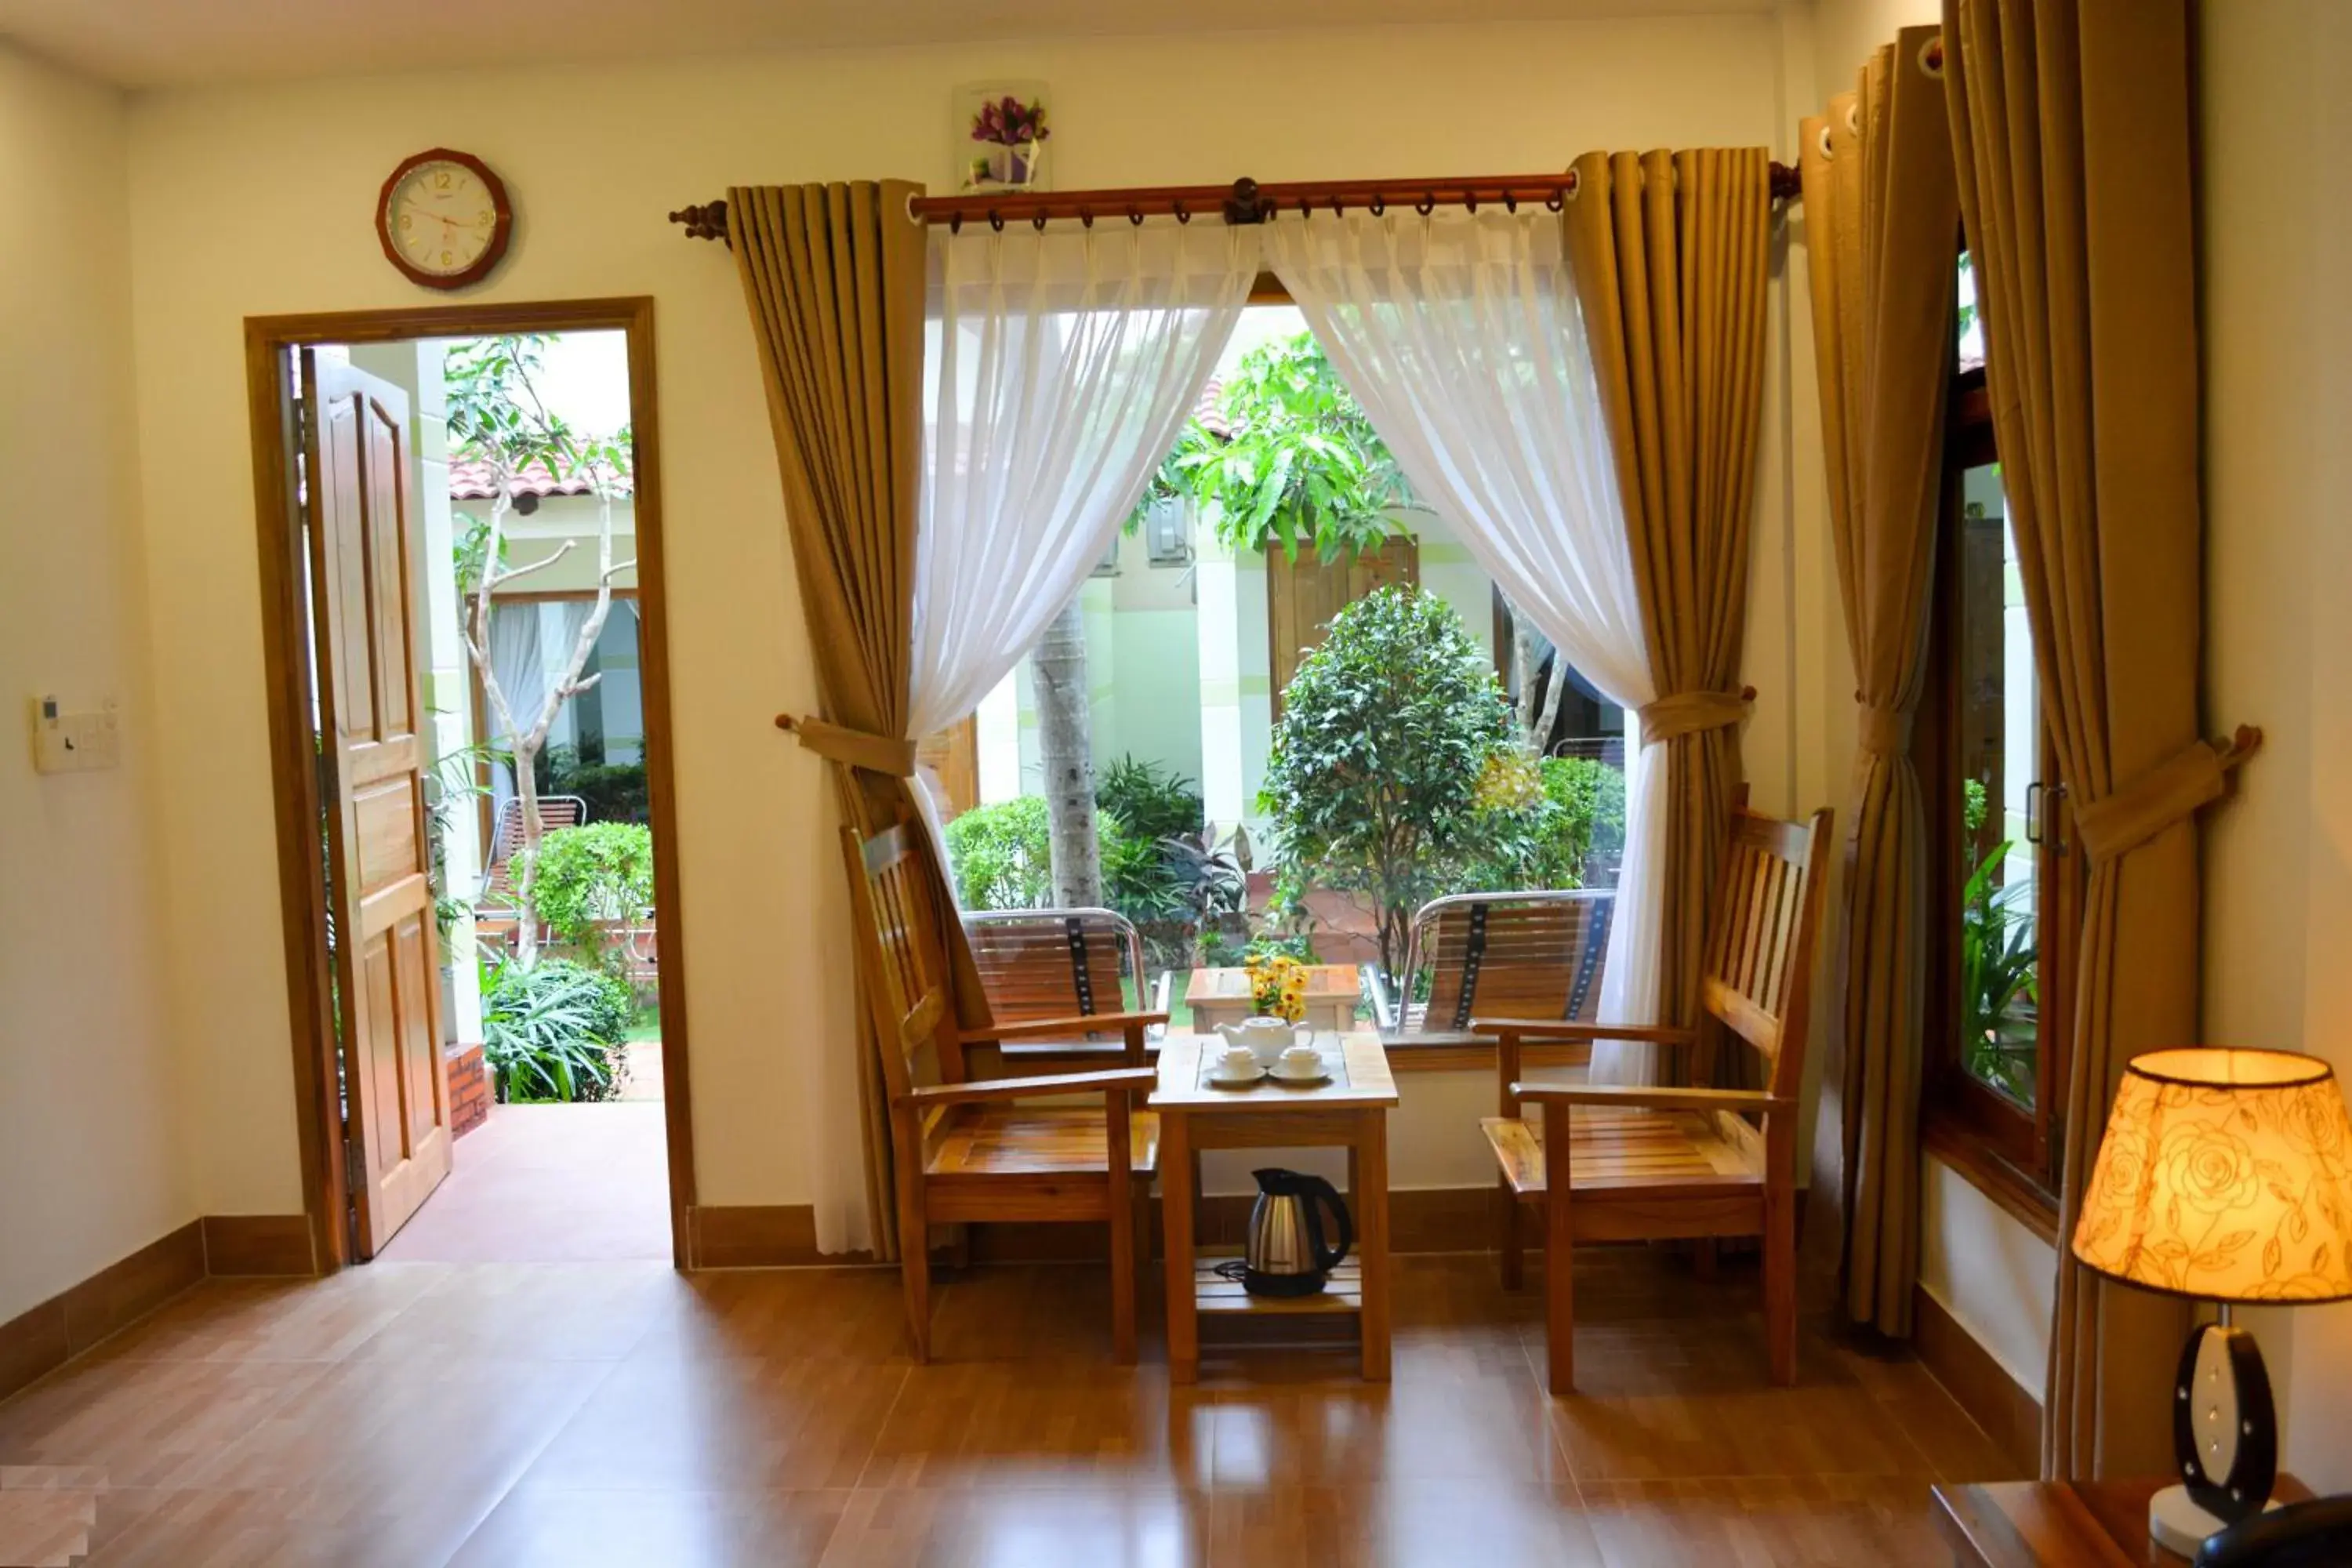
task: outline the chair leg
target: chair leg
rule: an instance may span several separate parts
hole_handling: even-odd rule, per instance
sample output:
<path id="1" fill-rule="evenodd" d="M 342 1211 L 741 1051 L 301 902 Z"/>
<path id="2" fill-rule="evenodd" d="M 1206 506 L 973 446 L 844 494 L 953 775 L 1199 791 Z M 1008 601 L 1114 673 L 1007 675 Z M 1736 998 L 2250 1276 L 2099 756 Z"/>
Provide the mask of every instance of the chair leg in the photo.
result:
<path id="1" fill-rule="evenodd" d="M 906 1169 L 901 1160 L 898 1182 L 898 1205 L 903 1289 L 911 1357 L 918 1365 L 929 1360 L 929 1235 L 919 1174 Z"/>
<path id="2" fill-rule="evenodd" d="M 1797 1382 L 1797 1284 L 1795 1257 L 1793 1194 L 1767 1188 L 1762 1269 L 1766 1329 L 1771 1381 L 1786 1387 Z"/>
<path id="3" fill-rule="evenodd" d="M 1570 1110 L 1565 1103 L 1547 1102 L 1544 1107 L 1546 1142 L 1546 1309 L 1549 1391 L 1557 1397 L 1574 1392 L 1572 1259 L 1574 1251 L 1568 1155 L 1570 1145 Z"/>
<path id="4" fill-rule="evenodd" d="M 1501 1282 L 1505 1290 L 1517 1291 L 1524 1287 L 1524 1258 L 1522 1207 L 1515 1188 L 1507 1177 L 1497 1183 L 1497 1196 L 1499 1204 L 1498 1229 Z"/>
<path id="5" fill-rule="evenodd" d="M 1108 1222 L 1115 1362 L 1131 1365 L 1137 1359 L 1136 1306 L 1137 1302 L 1133 1183 L 1129 1162 L 1129 1107 L 1123 1093 L 1114 1092 L 1109 1098 L 1107 1129 L 1110 1145 L 1108 1162 Z"/>
<path id="6" fill-rule="evenodd" d="M 1718 1259 L 1718 1249 L 1716 1240 L 1711 1237 L 1701 1237 L 1693 1242 L 1692 1260 L 1696 1279 L 1703 1284 L 1711 1283 L 1717 1279 L 1717 1267 Z"/>

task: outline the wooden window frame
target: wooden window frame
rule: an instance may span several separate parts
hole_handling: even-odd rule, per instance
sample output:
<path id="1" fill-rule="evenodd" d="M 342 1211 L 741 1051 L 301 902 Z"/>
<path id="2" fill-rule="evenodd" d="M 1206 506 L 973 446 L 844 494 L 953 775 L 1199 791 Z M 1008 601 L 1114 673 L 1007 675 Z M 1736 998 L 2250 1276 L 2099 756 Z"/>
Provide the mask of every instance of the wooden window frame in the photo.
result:
<path id="1" fill-rule="evenodd" d="M 2063 783 L 2042 790 L 2037 846 L 2038 1041 L 2035 1104 L 2021 1107 L 1968 1072 L 1960 1060 L 1960 910 L 1967 872 L 1961 839 L 1965 795 L 1959 757 L 1963 475 L 1999 459 L 1984 371 L 1980 366 L 1956 374 L 1948 395 L 1943 472 L 1928 630 L 1925 695 L 1911 749 L 1927 809 L 1929 933 L 1921 1127 L 1924 1145 L 2045 1240 L 2055 1241 L 2065 1093 L 2079 944 L 2065 936 L 2080 930 L 2084 874 Z M 2057 752 L 2045 718 L 2038 772 L 2042 780 L 2060 780 Z"/>

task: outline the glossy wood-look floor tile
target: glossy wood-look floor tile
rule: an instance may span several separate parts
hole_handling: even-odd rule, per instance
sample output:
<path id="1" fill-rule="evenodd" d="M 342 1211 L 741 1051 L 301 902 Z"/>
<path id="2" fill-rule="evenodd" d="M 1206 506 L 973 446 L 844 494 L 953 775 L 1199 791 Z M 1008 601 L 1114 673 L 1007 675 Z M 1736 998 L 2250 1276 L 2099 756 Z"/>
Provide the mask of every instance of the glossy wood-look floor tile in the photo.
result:
<path id="1" fill-rule="evenodd" d="M 1265 1349 L 1210 1357 L 1197 1386 L 1171 1387 L 1150 1308 L 1139 1366 L 1110 1360 L 1105 1271 L 1098 1266 L 982 1268 L 942 1277 L 933 1364 L 915 1367 L 903 1351 L 898 1279 L 890 1270 L 752 1271 L 681 1278 L 659 1264 L 372 1265 L 320 1283 L 209 1282 L 0 1406 L 0 1466 L 58 1465 L 100 1484 L 89 1564 L 194 1565 L 715 1564 L 1401 1564 L 1903 1563 L 1937 1561 L 1927 1501 L 1931 1480 L 1999 1477 L 1992 1444 L 1900 1348 L 1807 1324 L 1795 1388 L 1769 1382 L 1752 1266 L 1727 1261 L 1712 1283 L 1666 1252 L 1595 1249 L 1579 1258 L 1578 1395 L 1545 1394 L 1539 1292 L 1504 1293 L 1485 1255 L 1400 1259 L 1392 1383 L 1363 1384 L 1347 1350 Z"/>
<path id="2" fill-rule="evenodd" d="M 852 1495 L 846 1490 L 621 1490 L 593 1492 L 544 1490 L 526 1487 L 510 1493 L 464 1544 L 454 1561 L 458 1568 L 803 1568 L 820 1562 Z"/>

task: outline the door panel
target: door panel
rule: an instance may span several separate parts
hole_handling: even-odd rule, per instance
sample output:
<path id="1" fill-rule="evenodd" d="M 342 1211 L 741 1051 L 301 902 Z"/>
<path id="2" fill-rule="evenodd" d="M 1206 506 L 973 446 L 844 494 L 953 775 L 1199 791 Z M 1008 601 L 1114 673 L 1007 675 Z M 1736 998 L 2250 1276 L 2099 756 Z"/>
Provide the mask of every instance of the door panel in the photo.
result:
<path id="1" fill-rule="evenodd" d="M 1326 563 L 1306 551 L 1294 563 L 1277 549 L 1267 553 L 1270 688 L 1273 714 L 1280 716 L 1283 693 L 1304 655 L 1321 643 L 1331 620 L 1349 605 L 1384 585 L 1418 584 L 1418 542 L 1402 535 L 1392 535 L 1377 551 L 1357 552 Z"/>
<path id="2" fill-rule="evenodd" d="M 452 1151 L 438 1016 L 439 990 L 423 772 L 429 759 L 415 719 L 421 712 L 412 631 L 405 395 L 386 383 L 305 353 L 309 546 L 313 580 L 326 584 L 313 628 L 328 795 L 326 818 L 346 1112 L 358 1257 L 373 1257 L 446 1175 Z"/>

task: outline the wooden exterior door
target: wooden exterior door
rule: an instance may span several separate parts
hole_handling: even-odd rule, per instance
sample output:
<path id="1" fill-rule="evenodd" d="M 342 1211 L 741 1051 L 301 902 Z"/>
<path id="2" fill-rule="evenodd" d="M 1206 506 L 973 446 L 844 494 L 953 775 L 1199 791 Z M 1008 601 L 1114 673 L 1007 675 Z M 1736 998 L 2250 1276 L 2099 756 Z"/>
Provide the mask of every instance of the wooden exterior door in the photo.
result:
<path id="1" fill-rule="evenodd" d="M 439 1020 L 438 960 L 424 775 L 427 765 L 412 611 L 407 398 L 397 387 L 304 352 L 306 513 L 315 681 L 347 1152 L 357 1256 L 373 1257 L 450 1171 L 453 1143 Z"/>
<path id="2" fill-rule="evenodd" d="M 1281 714 L 1283 693 L 1305 654 L 1322 642 L 1331 620 L 1346 606 L 1386 584 L 1418 584 L 1417 542 L 1398 534 L 1388 538 L 1379 551 L 1346 554 L 1328 563 L 1306 552 L 1294 562 L 1277 549 L 1267 555 L 1270 691 L 1274 716 Z"/>

